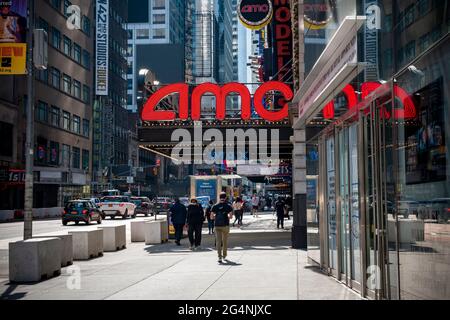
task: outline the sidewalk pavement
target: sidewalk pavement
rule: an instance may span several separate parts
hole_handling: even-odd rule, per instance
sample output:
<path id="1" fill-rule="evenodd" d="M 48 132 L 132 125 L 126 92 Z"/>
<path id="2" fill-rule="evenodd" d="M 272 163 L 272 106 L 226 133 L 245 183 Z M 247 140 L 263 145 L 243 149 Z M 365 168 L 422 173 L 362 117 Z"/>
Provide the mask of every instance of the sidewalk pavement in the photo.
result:
<path id="1" fill-rule="evenodd" d="M 308 264 L 306 251 L 291 249 L 290 244 L 291 233 L 287 230 L 276 230 L 273 226 L 274 221 L 271 214 L 263 214 L 257 219 L 246 215 L 243 228 L 232 228 L 229 243 L 229 262 L 219 265 L 217 261 L 217 254 L 213 248 L 214 240 L 213 235 L 203 234 L 202 250 L 193 252 L 188 249 L 188 239 L 183 239 L 180 248 L 173 243 L 150 246 L 140 243 L 128 243 L 127 249 L 112 253 L 105 253 L 103 257 L 86 261 L 76 261 L 72 267 L 62 269 L 62 275 L 36 284 L 10 285 L 7 279 L 0 279 L 0 299 L 60 299 L 69 300 L 88 299 L 125 300 L 129 299 L 174 300 L 321 300 L 329 299 L 358 300 L 360 296 Z M 80 268 L 80 289 L 74 289 L 74 276 L 72 272 Z"/>

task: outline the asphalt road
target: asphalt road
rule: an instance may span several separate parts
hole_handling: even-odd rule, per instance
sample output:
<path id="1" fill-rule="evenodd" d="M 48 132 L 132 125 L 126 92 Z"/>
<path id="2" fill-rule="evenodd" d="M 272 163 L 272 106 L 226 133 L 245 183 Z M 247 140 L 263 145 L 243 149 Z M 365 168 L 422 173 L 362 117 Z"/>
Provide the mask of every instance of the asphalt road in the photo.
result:
<path id="1" fill-rule="evenodd" d="M 73 223 L 69 223 L 67 226 L 63 226 L 60 219 L 53 219 L 49 220 L 39 220 L 33 221 L 33 235 L 37 235 L 49 233 L 60 232 L 66 232 L 74 229 L 79 230 L 85 228 L 98 226 L 94 221 L 90 226 L 88 226 L 81 222 L 78 226 Z M 11 222 L 9 223 L 0 223 L 0 240 L 11 239 L 21 238 L 23 235 L 24 222 Z M 129 218 L 124 220 L 119 218 L 112 220 L 110 218 L 106 218 L 102 223 L 104 225 L 113 225 L 126 224 L 128 229 L 130 225 L 130 221 L 135 220 Z M 145 218 L 140 216 L 135 219 L 140 220 Z M 146 219 L 153 218 L 151 217 L 147 217 Z"/>

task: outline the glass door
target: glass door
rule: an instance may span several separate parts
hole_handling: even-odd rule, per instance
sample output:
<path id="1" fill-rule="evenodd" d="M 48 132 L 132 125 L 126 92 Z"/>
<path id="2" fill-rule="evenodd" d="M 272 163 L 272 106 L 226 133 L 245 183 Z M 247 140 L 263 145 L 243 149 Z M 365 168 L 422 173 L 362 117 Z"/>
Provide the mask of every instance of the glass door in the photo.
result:
<path id="1" fill-rule="evenodd" d="M 364 266 L 366 271 L 364 280 L 365 284 L 364 293 L 375 299 L 391 299 L 390 277 L 395 276 L 395 267 L 390 266 L 389 261 L 394 259 L 389 251 L 395 251 L 395 240 L 389 243 L 389 239 L 395 239 L 395 224 L 392 220 L 392 206 L 393 188 L 391 182 L 394 181 L 392 169 L 392 133 L 391 101 L 390 91 L 372 100 L 366 109 L 362 111 L 362 118 L 360 122 L 363 126 L 361 131 L 362 136 L 360 140 L 362 144 L 363 168 L 363 181 L 365 194 L 363 198 L 364 214 L 364 222 L 363 229 L 365 234 L 363 239 L 365 256 Z M 388 236 L 388 225 L 391 232 Z"/>

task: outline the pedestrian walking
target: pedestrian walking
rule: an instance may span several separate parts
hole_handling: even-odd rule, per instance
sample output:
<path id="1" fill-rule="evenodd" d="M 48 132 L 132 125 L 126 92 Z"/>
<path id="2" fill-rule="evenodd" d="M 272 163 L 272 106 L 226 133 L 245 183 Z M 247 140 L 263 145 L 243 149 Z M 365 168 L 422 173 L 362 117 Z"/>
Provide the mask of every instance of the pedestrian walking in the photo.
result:
<path id="1" fill-rule="evenodd" d="M 198 199 L 192 198 L 189 205 L 187 209 L 187 213 L 188 235 L 190 243 L 190 249 L 195 250 L 199 248 L 201 244 L 201 236 L 203 223 L 205 218 L 203 209 L 200 203 L 196 200 Z"/>
<path id="2" fill-rule="evenodd" d="M 219 198 L 220 200 L 211 210 L 212 213 L 211 216 L 214 221 L 215 226 L 216 240 L 216 248 L 218 256 L 218 262 L 221 263 L 227 258 L 228 237 L 230 232 L 229 223 L 233 216 L 233 211 L 232 207 L 228 204 L 227 200 L 227 196 L 225 193 L 221 193 Z"/>
<path id="3" fill-rule="evenodd" d="M 175 230 L 175 243 L 179 246 L 181 245 L 180 242 L 182 238 L 183 233 L 183 229 L 186 223 L 187 215 L 187 210 L 185 206 L 181 203 L 179 199 L 176 199 L 175 203 L 171 206 L 170 210 L 169 210 L 171 214 L 170 217 Z"/>
<path id="4" fill-rule="evenodd" d="M 234 228 L 236 221 L 238 224 L 238 226 L 242 226 L 243 212 L 243 206 L 244 204 L 241 198 L 239 197 L 237 197 L 232 206 L 234 215 L 235 217 L 235 221 L 233 222 L 233 226 Z"/>
<path id="5" fill-rule="evenodd" d="M 214 202 L 211 200 L 210 200 L 207 209 L 206 207 L 205 216 L 206 217 L 208 224 L 208 233 L 209 235 L 214 234 L 214 220 L 211 219 L 211 210 L 214 205 Z"/>
<path id="6" fill-rule="evenodd" d="M 251 200 L 252 204 L 252 209 L 253 217 L 258 218 L 258 213 L 260 200 L 258 196 L 255 194 L 254 194 Z"/>
<path id="7" fill-rule="evenodd" d="M 290 219 L 290 215 L 289 213 L 292 209 L 292 197 L 289 195 L 288 195 L 285 200 L 285 205 L 286 215 L 288 219 L 289 221 Z"/>
<path id="8" fill-rule="evenodd" d="M 278 198 L 275 204 L 275 209 L 277 217 L 277 229 L 279 229 L 281 224 L 281 228 L 284 229 L 284 221 L 285 207 L 285 203 L 282 197 L 278 197 Z"/>

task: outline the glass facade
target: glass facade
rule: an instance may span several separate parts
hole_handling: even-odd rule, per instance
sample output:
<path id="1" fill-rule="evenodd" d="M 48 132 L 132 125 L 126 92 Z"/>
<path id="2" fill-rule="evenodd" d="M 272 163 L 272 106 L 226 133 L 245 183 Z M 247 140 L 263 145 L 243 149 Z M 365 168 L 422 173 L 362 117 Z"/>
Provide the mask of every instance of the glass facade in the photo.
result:
<path id="1" fill-rule="evenodd" d="M 350 82 L 338 84 L 345 89 L 306 125 L 311 138 L 307 145 L 318 147 L 319 153 L 317 206 L 318 220 L 308 216 L 308 256 L 330 274 L 367 297 L 378 299 L 450 299 L 450 127 L 449 120 L 450 67 L 449 10 L 444 1 L 402 1 L 398 0 L 356 2 L 356 12 L 369 18 L 358 32 L 358 61 L 366 64 Z M 330 40 L 326 28 L 333 28 L 329 25 L 321 32 L 324 45 Z M 310 9 L 318 2 L 312 1 Z"/>

